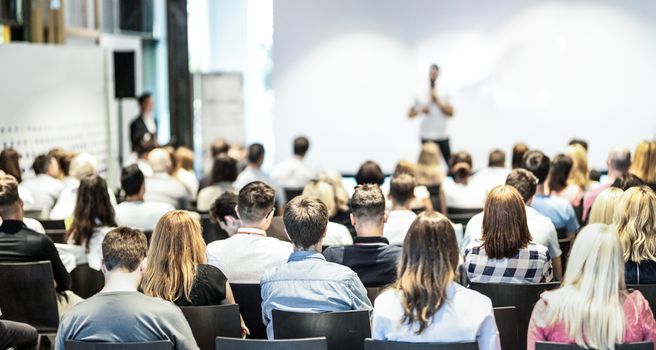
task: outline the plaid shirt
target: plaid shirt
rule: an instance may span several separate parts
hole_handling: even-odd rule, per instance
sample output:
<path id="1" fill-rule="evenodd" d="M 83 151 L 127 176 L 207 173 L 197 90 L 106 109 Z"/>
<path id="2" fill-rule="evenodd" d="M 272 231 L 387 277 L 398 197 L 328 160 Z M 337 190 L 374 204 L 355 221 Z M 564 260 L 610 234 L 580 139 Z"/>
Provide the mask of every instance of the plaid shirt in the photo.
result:
<path id="1" fill-rule="evenodd" d="M 500 259 L 489 258 L 486 254 L 482 240 L 476 239 L 469 244 L 465 251 L 465 259 L 464 266 L 466 267 L 469 280 L 473 282 L 492 283 L 535 283 L 548 282 L 552 280 L 552 268 L 551 259 L 547 248 L 534 242 L 530 242 L 527 247 L 521 249 L 511 257 Z"/>

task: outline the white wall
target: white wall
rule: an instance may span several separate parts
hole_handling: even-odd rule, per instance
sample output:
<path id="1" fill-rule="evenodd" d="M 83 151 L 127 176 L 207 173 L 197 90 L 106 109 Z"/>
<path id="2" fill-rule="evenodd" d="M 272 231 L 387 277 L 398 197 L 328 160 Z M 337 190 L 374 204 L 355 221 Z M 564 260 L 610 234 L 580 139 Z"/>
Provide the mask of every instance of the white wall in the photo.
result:
<path id="1" fill-rule="evenodd" d="M 580 137 L 590 141 L 590 161 L 593 166 L 602 167 L 609 147 L 620 144 L 632 147 L 642 139 L 656 137 L 656 99 L 652 97 L 656 81 L 656 3 L 643 1 L 497 1 L 467 0 L 463 1 L 343 0 L 320 1 L 276 0 L 274 4 L 274 70 L 276 159 L 283 159 L 291 153 L 291 139 L 298 134 L 308 135 L 314 143 L 308 159 L 316 165 L 353 173 L 364 159 L 378 160 L 388 172 L 399 158 L 415 159 L 419 146 L 417 121 L 408 121 L 404 114 L 423 87 L 428 65 L 434 61 L 442 67 L 443 84 L 448 84 L 455 115 L 449 126 L 453 150 L 466 149 L 473 153 L 475 169 L 485 166 L 489 149 L 500 147 L 509 152 L 513 142 L 523 141 L 550 154 L 560 152 L 571 137 Z"/>

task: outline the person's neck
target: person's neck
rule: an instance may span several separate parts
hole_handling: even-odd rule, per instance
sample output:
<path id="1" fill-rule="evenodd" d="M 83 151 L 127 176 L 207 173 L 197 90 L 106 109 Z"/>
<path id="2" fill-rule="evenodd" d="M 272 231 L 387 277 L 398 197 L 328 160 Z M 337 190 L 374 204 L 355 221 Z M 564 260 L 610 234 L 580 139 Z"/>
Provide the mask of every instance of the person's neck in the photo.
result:
<path id="1" fill-rule="evenodd" d="M 356 232 L 358 237 L 382 237 L 383 235 L 383 226 L 379 226 L 370 225 L 366 226 L 356 226 Z"/>
<path id="2" fill-rule="evenodd" d="M 298 245 L 294 244 L 294 252 L 301 252 L 316 253 L 320 253 L 321 251 L 321 246 L 317 247 L 317 245 L 316 245 L 306 248 L 299 247 Z"/>
<path id="3" fill-rule="evenodd" d="M 294 158 L 300 161 L 302 161 L 304 158 L 304 156 L 298 155 L 294 155 Z"/>
<path id="4" fill-rule="evenodd" d="M 544 184 L 538 184 L 536 188 L 536 195 L 545 195 L 545 189 Z"/>
<path id="5" fill-rule="evenodd" d="M 144 200 L 144 196 L 139 194 L 135 194 L 137 195 L 132 195 L 126 196 L 125 200 L 126 202 L 130 202 L 143 201 Z"/>
<path id="6" fill-rule="evenodd" d="M 248 163 L 248 167 L 254 169 L 259 170 L 261 166 L 261 164 L 255 163 Z"/>
<path id="7" fill-rule="evenodd" d="M 0 216 L 1 220 L 0 221 L 6 221 L 10 220 L 15 221 L 23 221 L 24 217 L 21 211 L 14 211 L 12 210 L 11 212 L 3 213 Z"/>
<path id="8" fill-rule="evenodd" d="M 607 182 L 612 184 L 612 183 L 620 177 L 622 176 L 622 173 L 612 169 L 609 169 L 608 174 L 608 180 Z"/>
<path id="9" fill-rule="evenodd" d="M 410 201 L 406 202 L 408 203 L 400 204 L 393 201 L 392 200 L 393 205 L 392 207 L 392 211 L 404 211 L 411 210 L 410 205 Z"/>
<path id="10" fill-rule="evenodd" d="M 268 228 L 268 226 L 266 222 L 263 221 L 259 223 L 243 223 L 241 226 L 241 228 L 246 229 L 257 229 L 265 231 L 265 233 Z"/>
<path id="11" fill-rule="evenodd" d="M 141 277 L 140 273 L 136 271 L 132 272 L 115 271 L 105 273 L 105 285 L 101 292 L 101 293 L 114 292 L 131 292 L 136 291 L 141 281 Z"/>

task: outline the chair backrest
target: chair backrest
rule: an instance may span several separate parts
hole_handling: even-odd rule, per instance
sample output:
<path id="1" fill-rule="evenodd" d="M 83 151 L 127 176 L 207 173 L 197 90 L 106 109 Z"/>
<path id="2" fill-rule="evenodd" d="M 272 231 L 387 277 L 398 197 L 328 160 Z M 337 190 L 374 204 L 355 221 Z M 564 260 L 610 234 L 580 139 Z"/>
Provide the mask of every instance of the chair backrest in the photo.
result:
<path id="1" fill-rule="evenodd" d="M 434 185 L 430 186 L 426 186 L 427 189 L 429 193 L 432 206 L 433 206 L 433 210 L 437 212 L 441 212 L 442 211 L 440 198 L 440 185 Z"/>
<path id="2" fill-rule="evenodd" d="M 79 296 L 85 299 L 94 295 L 100 291 L 104 286 L 104 276 L 100 271 L 90 268 L 87 263 L 76 266 L 70 273 L 72 282 L 72 291 Z"/>
<path id="3" fill-rule="evenodd" d="M 286 196 L 286 200 L 289 202 L 290 201 L 294 198 L 298 196 L 301 196 L 303 191 L 303 188 L 298 189 L 286 188 L 284 190 Z"/>
<path id="4" fill-rule="evenodd" d="M 64 343 L 64 350 L 169 350 L 173 349 L 173 344 L 169 341 L 140 342 L 126 343 L 100 343 L 66 340 Z"/>
<path id="5" fill-rule="evenodd" d="M 329 350 L 354 350 L 363 349 L 363 340 L 371 336 L 371 332 L 369 311 L 365 310 L 337 312 L 315 313 L 293 312 L 278 310 L 273 310 L 272 317 L 274 336 L 277 339 L 289 339 L 319 337 L 326 336 Z"/>
<path id="6" fill-rule="evenodd" d="M 364 346 L 364 350 L 478 350 L 478 342 L 456 343 L 419 343 L 403 342 L 383 341 L 379 340 L 365 339 Z"/>
<path id="7" fill-rule="evenodd" d="M 241 334 L 239 306 L 235 304 L 231 305 L 192 306 L 186 307 L 180 307 L 190 326 L 196 342 L 201 350 L 213 350 L 215 347 L 215 340 L 217 336 L 233 337 L 240 338 Z"/>
<path id="8" fill-rule="evenodd" d="M 373 306 L 373 304 L 378 295 L 388 287 L 386 286 L 382 286 L 384 287 L 366 287 L 367 295 Z"/>
<path id="9" fill-rule="evenodd" d="M 51 264 L 48 260 L 38 262 L 0 263 L 0 308 L 4 319 L 30 324 L 42 333 L 52 331 L 57 329 L 59 322 L 58 307 Z"/>
<path id="10" fill-rule="evenodd" d="M 299 339 L 279 340 L 264 340 L 244 339 L 234 338 L 216 337 L 216 350 L 291 350 L 327 350 L 327 342 L 325 337 Z"/>
<path id="11" fill-rule="evenodd" d="M 267 231 L 267 236 L 273 237 L 286 242 L 291 242 L 285 231 L 283 220 L 282 216 L 274 216 L 271 221 L 271 225 Z"/>
<path id="12" fill-rule="evenodd" d="M 453 208 L 449 207 L 447 210 L 447 217 L 455 224 L 461 224 L 464 226 L 466 226 L 470 219 L 477 214 L 484 210 L 481 208 L 470 209 L 468 208 Z"/>
<path id="13" fill-rule="evenodd" d="M 51 230 L 64 230 L 66 229 L 64 220 L 39 220 L 39 221 L 42 225 L 46 231 Z"/>
<path id="14" fill-rule="evenodd" d="M 656 310 L 656 284 L 633 284 L 631 285 L 626 285 L 627 289 L 631 290 L 631 289 L 640 291 L 648 302 L 652 310 L 652 311 Z"/>
<path id="15" fill-rule="evenodd" d="M 206 244 L 209 244 L 214 241 L 223 239 L 228 238 L 228 234 L 216 223 L 211 220 L 209 213 L 205 212 L 200 212 L 200 223 L 201 225 L 203 238 Z"/>
<path id="16" fill-rule="evenodd" d="M 239 309 L 244 321 L 250 332 L 249 338 L 258 339 L 267 339 L 266 328 L 263 323 L 262 318 L 262 312 L 261 305 L 262 301 L 260 284 L 239 284 L 231 283 L 230 285 L 236 302 L 239 306 Z"/>
<path id="17" fill-rule="evenodd" d="M 494 308 L 494 314 L 497 326 L 499 331 L 502 349 L 518 349 L 520 348 L 519 344 L 517 322 L 516 308 L 513 306 L 505 307 Z"/>
<path id="18" fill-rule="evenodd" d="M 568 344 L 549 342 L 536 342 L 536 350 L 574 350 L 585 349 L 575 344 Z M 654 346 L 652 342 L 639 342 L 641 343 L 621 344 L 617 344 L 615 347 L 616 350 L 653 350 Z"/>

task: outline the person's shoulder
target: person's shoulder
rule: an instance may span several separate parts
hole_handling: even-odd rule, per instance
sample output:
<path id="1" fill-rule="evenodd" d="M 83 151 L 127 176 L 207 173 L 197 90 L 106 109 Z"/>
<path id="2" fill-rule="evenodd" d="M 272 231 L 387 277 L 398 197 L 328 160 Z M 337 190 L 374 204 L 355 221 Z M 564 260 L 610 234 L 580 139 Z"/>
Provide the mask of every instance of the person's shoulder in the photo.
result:
<path id="1" fill-rule="evenodd" d="M 395 309 L 401 308 L 403 296 L 401 291 L 395 288 L 390 287 L 386 289 L 377 296 L 374 302 L 374 309 L 377 314 L 383 313 L 384 314 L 391 313 L 395 311 Z"/>
<path id="2" fill-rule="evenodd" d="M 470 304 L 479 308 L 492 310 L 492 304 L 491 299 L 487 296 L 479 292 L 472 289 L 466 288 L 456 283 L 453 283 L 454 289 L 454 294 L 456 298 L 460 298 Z"/>
<path id="3" fill-rule="evenodd" d="M 224 273 L 217 267 L 212 265 L 206 264 L 199 264 L 198 267 L 198 273 L 205 276 L 209 278 L 217 278 L 226 279 L 226 277 Z"/>
<path id="4" fill-rule="evenodd" d="M 175 210 L 175 207 L 169 203 L 162 202 L 148 201 L 144 201 L 143 204 L 144 207 L 150 210 L 166 212 Z"/>
<path id="5" fill-rule="evenodd" d="M 534 241 L 530 241 L 527 247 L 527 250 L 537 252 L 539 255 L 544 256 L 548 256 L 548 248 L 542 244 L 539 243 Z"/>

